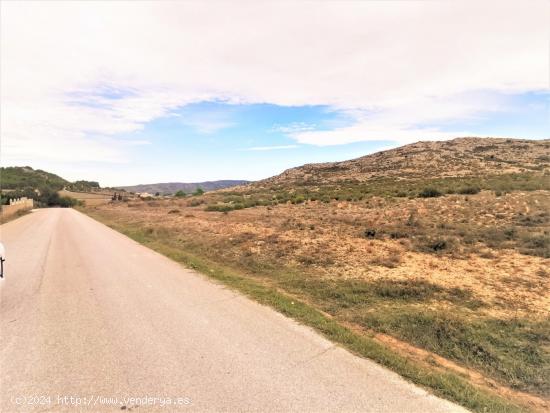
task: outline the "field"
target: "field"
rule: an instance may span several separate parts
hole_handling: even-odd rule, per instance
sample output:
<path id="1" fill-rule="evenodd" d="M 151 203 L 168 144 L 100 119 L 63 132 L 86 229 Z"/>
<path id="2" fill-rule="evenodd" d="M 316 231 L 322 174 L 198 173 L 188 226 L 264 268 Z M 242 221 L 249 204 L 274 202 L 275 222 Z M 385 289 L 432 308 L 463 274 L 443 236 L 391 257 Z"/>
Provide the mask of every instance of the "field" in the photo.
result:
<path id="1" fill-rule="evenodd" d="M 215 207 L 239 196 L 246 200 L 254 196 L 233 193 L 219 193 L 178 200 L 120 202 L 89 209 L 91 215 L 135 237 L 165 245 L 231 268 L 261 283 L 306 303 L 359 334 L 370 335 L 401 354 L 437 368 L 454 371 L 480 386 L 492 389 L 505 397 L 529 403 L 534 410 L 548 407 L 550 367 L 549 345 L 550 269 L 550 193 L 546 190 L 499 192 L 484 190 L 477 193 L 415 198 L 369 195 L 360 200 L 303 200 L 217 212 Z"/>
<path id="2" fill-rule="evenodd" d="M 156 250 L 197 269 L 309 325 L 358 354 L 372 358 L 417 383 L 477 411 L 515 411 L 510 405 L 535 411 L 547 411 L 550 406 L 550 190 L 550 141 L 463 138 L 444 142 L 421 142 L 343 162 L 304 165 L 252 184 L 184 198 L 116 202 L 86 209 L 87 213 Z"/>
<path id="3" fill-rule="evenodd" d="M 58 192 L 61 197 L 66 197 L 74 199 L 83 202 L 88 206 L 92 206 L 104 204 L 110 202 L 112 198 L 113 192 L 83 192 L 69 191 L 64 189 Z"/>

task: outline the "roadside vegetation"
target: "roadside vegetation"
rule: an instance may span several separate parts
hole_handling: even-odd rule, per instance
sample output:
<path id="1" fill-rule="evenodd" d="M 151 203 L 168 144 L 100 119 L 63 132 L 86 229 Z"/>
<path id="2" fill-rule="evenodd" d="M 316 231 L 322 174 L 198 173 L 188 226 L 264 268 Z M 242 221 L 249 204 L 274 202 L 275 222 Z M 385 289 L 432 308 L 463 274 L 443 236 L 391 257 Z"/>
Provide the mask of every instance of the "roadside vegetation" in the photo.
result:
<path id="1" fill-rule="evenodd" d="M 155 201 L 133 201 L 87 210 L 96 218 L 163 252 L 178 253 L 219 266 L 252 282 L 295 299 L 363 338 L 382 333 L 466 368 L 466 377 L 479 373 L 485 378 L 476 384 L 484 388 L 501 387 L 503 397 L 520 402 L 526 399 L 542 407 L 550 392 L 550 333 L 547 292 L 550 288 L 550 275 L 547 271 L 549 254 L 550 198 L 546 190 L 512 191 L 496 195 L 494 191 L 483 190 L 477 193 L 412 198 L 371 196 L 355 201 L 311 201 L 252 207 L 220 214 L 211 212 L 214 199 L 228 194 L 203 195 L 190 199 Z M 423 368 L 449 372 L 445 363 L 430 363 L 425 357 L 418 361 Z M 483 412 L 455 395 L 450 398 Z M 396 353 L 406 357 L 408 353 L 397 347 Z M 417 378 L 412 379 L 418 383 L 428 385 Z"/>
<path id="2" fill-rule="evenodd" d="M 239 291 L 265 305 L 270 306 L 284 314 L 314 328 L 331 340 L 361 356 L 369 358 L 395 371 L 415 383 L 428 388 L 436 394 L 463 405 L 471 410 L 479 412 L 525 412 L 531 410 L 528 402 L 510 400 L 491 391 L 474 385 L 463 375 L 431 364 L 413 359 L 386 346 L 374 338 L 373 333 L 365 333 L 349 327 L 325 312 L 317 308 L 306 300 L 302 300 L 296 295 L 278 288 L 254 269 L 230 266 L 207 257 L 200 248 L 198 252 L 193 248 L 182 248 L 181 240 L 166 237 L 166 231 L 156 231 L 150 228 L 145 229 L 136 223 L 125 222 L 115 215 L 106 214 L 104 210 L 96 208 L 85 210 L 88 214 L 137 241 L 189 267 L 197 270 Z"/>
<path id="3" fill-rule="evenodd" d="M 250 185 L 187 197 L 158 200 L 133 200 L 85 209 L 88 214 L 166 255 L 199 270 L 308 325 L 355 352 L 386 365 L 416 383 L 476 411 L 548 411 L 550 404 L 550 183 L 548 156 L 550 141 L 483 140 L 468 138 L 446 142 L 419 143 L 341 163 L 307 165 Z M 478 171 L 478 176 L 466 175 L 470 171 Z"/>
<path id="4" fill-rule="evenodd" d="M 45 171 L 28 167 L 4 167 L 0 169 L 0 186 L 2 191 L 0 197 L 0 204 L 5 205 L 9 204 L 10 199 L 16 199 L 24 197 L 35 200 L 35 207 L 50 207 L 54 206 L 65 207 L 72 207 L 81 204 L 78 200 L 70 197 L 60 195 L 58 192 L 64 188 L 71 188 L 75 190 L 87 191 L 99 187 L 99 183 L 88 181 L 78 181 L 71 183 L 56 175 Z"/>
<path id="5" fill-rule="evenodd" d="M 14 220 L 30 213 L 30 211 L 28 210 L 21 210 L 17 211 L 13 214 L 6 216 L 0 215 L 0 224 L 4 224 L 6 223 Z"/>

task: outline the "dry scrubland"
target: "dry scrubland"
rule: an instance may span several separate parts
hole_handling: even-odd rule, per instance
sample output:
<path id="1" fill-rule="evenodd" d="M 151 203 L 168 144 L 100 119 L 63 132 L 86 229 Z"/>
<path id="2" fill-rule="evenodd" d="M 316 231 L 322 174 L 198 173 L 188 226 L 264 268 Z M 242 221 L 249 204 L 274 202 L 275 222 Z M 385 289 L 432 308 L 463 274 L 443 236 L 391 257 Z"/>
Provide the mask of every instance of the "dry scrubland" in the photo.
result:
<path id="1" fill-rule="evenodd" d="M 346 163 L 303 167 L 253 185 L 184 199 L 119 202 L 87 209 L 88 214 L 162 251 L 162 246 L 186 252 L 197 259 L 222 265 L 311 306 L 360 335 L 371 336 L 415 362 L 435 370 L 452 371 L 506 399 L 525 404 L 534 410 L 546 410 L 550 402 L 550 293 L 550 177 L 547 173 L 550 143 L 543 141 L 528 149 L 523 141 L 457 140 L 454 153 L 448 142 L 436 143 L 445 148 L 446 170 L 433 178 L 418 164 L 414 177 L 406 170 L 398 179 L 393 176 L 397 159 L 408 159 L 408 165 L 414 165 L 418 150 L 427 169 L 440 170 L 442 161 L 433 142 L 424 145 L 436 153 L 436 169 L 421 143 Z M 466 155 L 465 142 L 472 153 L 482 153 L 489 166 L 478 160 L 476 177 L 460 172 Z M 330 170 L 347 178 L 338 180 L 326 178 Z M 370 179 L 357 179 L 362 164 Z M 507 166 L 499 172 L 494 163 Z"/>
<path id="2" fill-rule="evenodd" d="M 65 189 L 58 191 L 60 196 L 72 198 L 82 202 L 89 206 L 101 205 L 107 203 L 111 201 L 113 195 L 113 191 L 97 192 L 81 192 L 69 191 Z"/>

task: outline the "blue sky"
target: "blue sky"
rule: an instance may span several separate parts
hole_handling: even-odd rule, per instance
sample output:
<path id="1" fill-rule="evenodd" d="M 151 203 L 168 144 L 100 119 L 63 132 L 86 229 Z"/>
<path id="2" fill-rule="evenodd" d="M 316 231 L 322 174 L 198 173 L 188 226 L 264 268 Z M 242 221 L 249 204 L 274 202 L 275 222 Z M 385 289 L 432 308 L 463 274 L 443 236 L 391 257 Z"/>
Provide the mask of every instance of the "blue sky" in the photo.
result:
<path id="1" fill-rule="evenodd" d="M 176 109 L 169 115 L 146 124 L 143 129 L 123 137 L 132 140 L 141 140 L 148 143 L 135 146 L 133 159 L 144 169 L 138 173 L 144 183 L 148 176 L 156 174 L 161 180 L 184 181 L 193 181 L 223 179 L 261 179 L 283 171 L 287 168 L 313 162 L 324 162 L 350 159 L 380 150 L 398 146 L 400 142 L 388 139 L 321 146 L 301 143 L 291 136 L 296 131 L 324 131 L 351 125 L 355 122 L 344 114 L 324 106 L 280 106 L 268 104 L 233 104 L 221 102 L 201 102 Z M 499 96 L 503 110 L 442 123 L 418 124 L 419 127 L 438 127 L 442 132 L 459 130 L 470 131 L 476 136 L 515 136 L 536 139 L 548 138 L 550 127 L 548 96 L 542 93 Z"/>
<path id="2" fill-rule="evenodd" d="M 287 107 L 265 104 L 238 105 L 223 103 L 204 102 L 186 106 L 176 111 L 174 115 L 151 122 L 133 138 L 146 139 L 150 144 L 136 148 L 138 162 L 158 171 L 165 171 L 163 175 L 188 181 L 218 179 L 261 179 L 282 171 L 287 168 L 305 163 L 347 159 L 386 146 L 389 142 L 364 142 L 326 147 L 300 144 L 290 137 L 287 131 L 306 127 L 321 130 L 329 129 L 334 125 L 346 125 L 345 117 L 322 106 Z"/>
<path id="3" fill-rule="evenodd" d="M 305 163 L 344 160 L 421 140 L 441 140 L 464 136 L 493 136 L 538 139 L 549 138 L 548 74 L 547 1 L 533 0 L 527 9 L 521 1 L 488 1 L 480 2 L 436 2 L 414 1 L 370 2 L 217 2 L 12 2 L 3 2 L 0 29 L 0 104 L 0 160 L 3 165 L 26 165 L 51 171 L 71 180 L 81 179 L 98 180 L 104 186 L 173 181 L 197 181 L 221 179 L 261 179 Z"/>

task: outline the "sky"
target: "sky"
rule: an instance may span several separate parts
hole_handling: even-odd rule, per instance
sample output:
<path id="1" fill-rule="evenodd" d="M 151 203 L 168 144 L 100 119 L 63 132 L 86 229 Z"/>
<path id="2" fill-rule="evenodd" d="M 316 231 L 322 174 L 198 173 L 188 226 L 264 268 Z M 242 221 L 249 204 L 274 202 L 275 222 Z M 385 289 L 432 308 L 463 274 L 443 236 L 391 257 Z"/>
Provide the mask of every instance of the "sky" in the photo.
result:
<path id="1" fill-rule="evenodd" d="M 545 0 L 509 1 L 236 1 L 169 1 L 0 2 L 0 161 L 3 166 L 25 165 L 50 171 L 70 180 L 87 179 L 109 186 L 162 182 L 192 182 L 221 179 L 262 179 L 306 163 L 343 160 L 421 140 L 441 140 L 465 136 L 488 136 L 544 139 L 550 136 L 549 83 L 550 2 Z"/>

